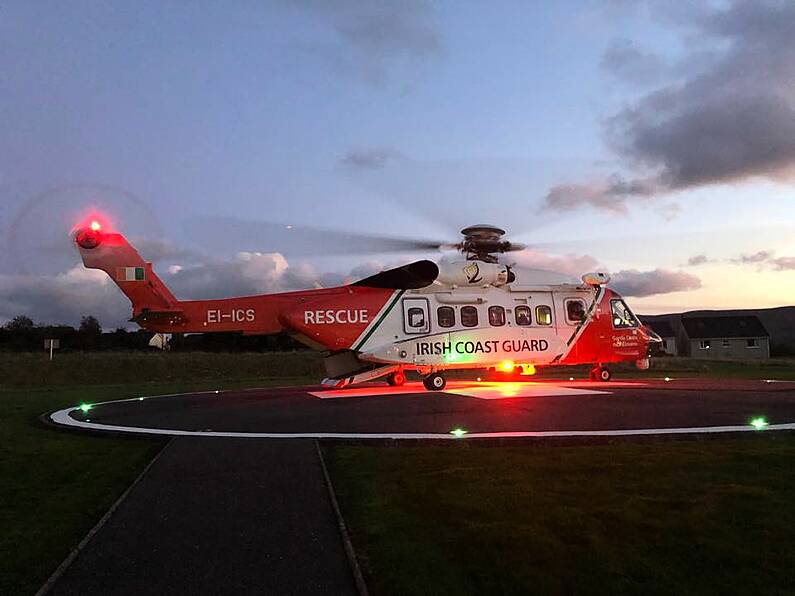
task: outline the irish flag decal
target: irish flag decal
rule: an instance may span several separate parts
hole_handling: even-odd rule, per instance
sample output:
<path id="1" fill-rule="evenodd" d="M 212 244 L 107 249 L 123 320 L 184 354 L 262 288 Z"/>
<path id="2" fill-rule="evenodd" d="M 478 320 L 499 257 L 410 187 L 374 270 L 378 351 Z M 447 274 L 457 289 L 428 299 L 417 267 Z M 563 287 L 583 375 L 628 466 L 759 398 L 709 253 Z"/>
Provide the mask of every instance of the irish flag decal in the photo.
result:
<path id="1" fill-rule="evenodd" d="M 116 277 L 117 281 L 144 281 L 144 267 L 122 267 L 117 269 L 117 275 Z"/>

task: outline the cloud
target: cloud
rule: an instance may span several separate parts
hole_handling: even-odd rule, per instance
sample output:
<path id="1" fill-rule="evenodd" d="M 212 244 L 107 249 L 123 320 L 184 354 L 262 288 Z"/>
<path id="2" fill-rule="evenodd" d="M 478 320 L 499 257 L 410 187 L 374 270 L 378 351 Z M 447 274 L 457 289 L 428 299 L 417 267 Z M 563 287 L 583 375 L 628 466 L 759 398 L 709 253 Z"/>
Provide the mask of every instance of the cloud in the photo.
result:
<path id="1" fill-rule="evenodd" d="M 775 269 L 779 271 L 788 271 L 795 270 L 795 257 L 781 257 L 774 259 L 771 261 Z"/>
<path id="2" fill-rule="evenodd" d="M 626 201 L 706 185 L 739 182 L 757 177 L 777 180 L 792 179 L 795 169 L 795 39 L 791 26 L 795 19 L 795 2 L 736 0 L 719 8 L 696 11 L 687 19 L 678 16 L 677 23 L 686 33 L 715 47 L 706 60 L 701 46 L 683 57 L 679 76 L 641 96 L 606 120 L 604 124 L 608 146 L 619 159 L 622 169 L 631 173 L 620 186 L 607 182 L 588 185 L 577 194 L 580 200 L 560 200 L 561 190 L 579 185 L 565 184 L 554 187 L 546 194 L 545 203 L 550 210 L 586 206 L 616 211 L 626 207 Z M 604 60 L 613 66 L 634 60 L 631 49 L 611 46 Z"/>
<path id="3" fill-rule="evenodd" d="M 573 254 L 558 256 L 531 249 L 527 249 L 519 252 L 507 254 L 503 259 L 507 262 L 515 262 L 517 266 L 563 273 L 578 278 L 585 273 L 593 271 L 599 268 L 599 262 L 593 257 L 586 254 L 581 255 Z"/>
<path id="4" fill-rule="evenodd" d="M 788 271 L 795 270 L 795 257 L 775 257 L 772 251 L 763 250 L 750 254 L 741 254 L 736 258 L 730 259 L 730 262 L 737 264 L 744 265 L 754 264 L 759 266 L 759 270 L 768 267 L 778 271 Z"/>
<path id="5" fill-rule="evenodd" d="M 57 324 L 78 324 L 82 316 L 95 315 L 106 329 L 126 325 L 130 313 L 127 300 L 104 272 L 86 269 L 81 265 L 76 265 L 65 272 L 54 276 L 0 275 L 0 322 L 9 320 L 18 315 L 27 315 L 37 322 Z"/>
<path id="6" fill-rule="evenodd" d="M 649 197 L 657 191 L 653 182 L 640 180 L 628 181 L 616 174 L 605 180 L 587 184 L 566 184 L 558 185 L 550 189 L 543 202 L 546 208 L 558 211 L 566 211 L 587 206 L 623 214 L 627 213 L 627 198 L 631 196 L 638 197 Z"/>
<path id="7" fill-rule="evenodd" d="M 647 271 L 632 270 L 622 270 L 611 276 L 612 280 L 611 286 L 624 296 L 643 297 L 652 295 L 699 289 L 702 285 L 700 279 L 694 275 L 683 272 L 658 269 Z"/>
<path id="8" fill-rule="evenodd" d="M 340 164 L 347 167 L 366 170 L 375 170 L 382 169 L 388 165 L 389 161 L 402 159 L 403 155 L 396 150 L 388 148 L 370 148 L 350 151 L 340 159 Z"/>
<path id="9" fill-rule="evenodd" d="M 739 264 L 753 264 L 766 263 L 772 259 L 773 255 L 772 251 L 759 251 L 752 254 L 743 254 L 736 258 L 730 260 L 733 262 Z"/>
<path id="10" fill-rule="evenodd" d="M 315 51 L 332 60 L 338 69 L 355 74 L 370 84 L 381 84 L 386 80 L 388 71 L 399 62 L 407 62 L 413 65 L 441 51 L 442 46 L 441 37 L 435 25 L 433 3 L 425 0 L 404 0 L 398 3 L 387 0 L 293 0 L 289 5 L 299 7 L 313 14 L 325 25 L 333 30 L 336 40 L 331 47 L 314 47 Z"/>
<path id="11" fill-rule="evenodd" d="M 667 66 L 661 58 L 655 54 L 641 50 L 630 40 L 622 39 L 613 41 L 608 47 L 602 57 L 600 67 L 607 73 L 617 80 L 634 85 L 651 83 L 659 80 L 664 74 Z"/>
<path id="12" fill-rule="evenodd" d="M 706 255 L 700 254 L 689 258 L 687 262 L 687 266 L 698 266 L 710 262 Z"/>

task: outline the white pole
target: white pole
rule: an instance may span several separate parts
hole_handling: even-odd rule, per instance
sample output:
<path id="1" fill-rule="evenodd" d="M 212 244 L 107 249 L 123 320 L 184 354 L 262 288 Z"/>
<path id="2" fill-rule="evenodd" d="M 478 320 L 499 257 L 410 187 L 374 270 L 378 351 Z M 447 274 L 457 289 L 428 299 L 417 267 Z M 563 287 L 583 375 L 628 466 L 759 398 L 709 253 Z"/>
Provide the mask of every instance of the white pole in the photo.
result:
<path id="1" fill-rule="evenodd" d="M 50 339 L 50 343 L 49 348 L 50 346 L 49 357 L 50 361 L 54 360 L 53 359 L 53 349 L 54 341 Z"/>

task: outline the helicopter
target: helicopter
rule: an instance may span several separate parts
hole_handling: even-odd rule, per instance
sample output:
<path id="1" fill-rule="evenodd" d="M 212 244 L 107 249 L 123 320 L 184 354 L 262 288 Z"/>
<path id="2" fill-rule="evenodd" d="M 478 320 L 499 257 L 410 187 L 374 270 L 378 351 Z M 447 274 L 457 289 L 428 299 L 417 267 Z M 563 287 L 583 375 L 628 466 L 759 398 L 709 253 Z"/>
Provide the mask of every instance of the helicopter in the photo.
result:
<path id="1" fill-rule="evenodd" d="M 586 272 L 578 283 L 556 273 L 517 267 L 499 262 L 500 255 L 524 249 L 526 245 L 505 239 L 506 230 L 484 223 L 461 229 L 462 239 L 452 244 L 392 239 L 391 249 L 449 249 L 457 256 L 438 260 L 419 260 L 340 286 L 261 295 L 202 300 L 178 300 L 124 236 L 95 218 L 76 227 L 72 235 L 85 267 L 105 271 L 132 303 L 132 321 L 155 334 L 233 332 L 251 335 L 286 333 L 323 354 L 326 377 L 321 384 L 335 389 L 382 378 L 395 387 L 405 383 L 407 371 L 417 371 L 430 392 L 446 388 L 445 372 L 456 369 L 485 369 L 531 375 L 540 366 L 590 364 L 590 380 L 606 382 L 611 379 L 610 363 L 629 361 L 646 370 L 653 350 L 663 340 L 639 321 L 622 297 L 608 286 L 611 277 L 605 272 Z"/>

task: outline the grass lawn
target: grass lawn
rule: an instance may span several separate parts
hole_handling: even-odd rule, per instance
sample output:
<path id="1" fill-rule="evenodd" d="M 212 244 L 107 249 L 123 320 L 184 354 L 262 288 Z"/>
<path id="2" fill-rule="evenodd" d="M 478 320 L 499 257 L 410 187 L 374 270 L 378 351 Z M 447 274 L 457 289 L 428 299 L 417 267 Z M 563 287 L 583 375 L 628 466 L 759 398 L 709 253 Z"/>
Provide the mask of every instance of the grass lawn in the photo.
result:
<path id="1" fill-rule="evenodd" d="M 39 423 L 37 418 L 44 412 L 84 402 L 92 403 L 141 395 L 236 387 L 312 383 L 317 377 L 292 377 L 275 375 L 278 371 L 307 370 L 290 355 L 215 355 L 201 354 L 194 358 L 156 354 L 107 353 L 103 354 L 63 354 L 52 365 L 40 354 L 0 354 L 0 514 L 0 594 L 33 594 L 132 482 L 166 442 L 160 438 L 102 436 L 48 429 Z M 112 380 L 127 381 L 120 385 L 107 385 Z M 262 370 L 270 374 L 269 378 L 256 374 Z"/>
<path id="2" fill-rule="evenodd" d="M 337 445 L 326 448 L 333 481 L 372 594 L 725 594 L 795 594 L 795 435 L 764 433 L 742 438 L 569 446 L 536 443 L 496 447 L 462 441 L 448 446 L 401 447 Z"/>
<path id="3" fill-rule="evenodd" d="M 693 444 L 711 449 L 699 463 L 718 465 L 730 453 L 737 453 L 739 468 L 720 468 L 728 481 L 708 493 L 694 493 L 687 465 L 677 458 L 666 485 L 648 446 L 569 448 L 469 449 L 469 443 L 456 444 L 453 449 L 422 449 L 344 448 L 334 452 L 335 471 L 360 543 L 378 577 L 372 580 L 378 591 L 399 593 L 413 577 L 415 588 L 431 575 L 439 586 L 454 586 L 465 592 L 480 586 L 499 588 L 502 584 L 489 573 L 506 567 L 505 584 L 548 586 L 553 591 L 562 589 L 555 569 L 558 553 L 565 562 L 585 552 L 578 564 L 581 574 L 572 575 L 572 589 L 579 587 L 585 570 L 593 568 L 619 586 L 636 586 L 641 579 L 662 575 L 661 585 L 675 585 L 690 556 L 670 574 L 651 564 L 652 556 L 611 542 L 612 532 L 602 524 L 621 522 L 626 496 L 647 486 L 684 491 L 675 502 L 681 511 L 698 494 L 707 504 L 735 498 L 736 509 L 715 511 L 711 518 L 719 533 L 747 528 L 755 561 L 765 559 L 758 572 L 771 574 L 782 559 L 794 564 L 789 541 L 776 552 L 758 546 L 763 528 L 770 545 L 779 539 L 779 528 L 792 523 L 792 475 L 787 465 L 776 478 L 765 475 L 793 453 L 792 441 L 762 442 L 746 455 L 744 447 L 732 447 L 724 454 L 715 442 Z M 162 447 L 163 440 L 137 437 L 96 436 L 45 428 L 36 420 L 43 412 L 84 402 L 92 403 L 141 395 L 225 388 L 316 383 L 322 376 L 320 357 L 310 352 L 263 354 L 106 352 L 57 354 L 52 364 L 42 354 L 0 354 L 0 594 L 29 594 L 35 591 Z M 794 378 L 792 364 L 751 365 L 695 363 L 664 360 L 672 375 L 708 374 L 754 378 Z M 631 497 L 640 516 L 650 507 L 662 518 L 627 525 L 624 530 L 641 532 L 644 527 L 672 528 L 668 502 L 652 493 Z M 634 475 L 637 465 L 616 468 L 615 462 L 638 457 L 633 448 L 650 461 L 650 473 L 611 490 L 619 472 Z M 550 475 L 527 496 L 527 477 L 517 477 L 518 472 Z M 591 510 L 590 497 L 576 494 L 583 484 L 599 487 Z M 597 556 L 585 547 L 599 540 L 611 546 Z M 482 557 L 466 558 L 468 550 L 477 551 L 486 539 L 492 540 Z M 476 501 L 483 496 L 498 508 L 478 512 Z M 533 557 L 534 565 L 508 566 L 519 556 Z M 532 535 L 533 540 L 514 552 L 512 540 Z M 568 475 L 560 476 L 543 467 L 556 461 Z M 775 516 L 783 525 L 764 529 L 769 516 Z M 662 450 L 687 449 L 687 444 L 664 444 Z M 408 555 L 414 547 L 424 554 L 413 561 Z M 733 567 L 737 552 L 727 554 L 727 567 Z M 549 572 L 538 584 L 534 569 Z M 534 532 L 543 519 L 548 525 L 546 532 Z M 571 497 L 569 503 L 555 498 L 559 493 Z M 694 571 L 693 586 L 704 579 Z M 649 374 L 660 377 L 664 370 L 655 368 Z M 717 523 L 725 514 L 728 530 Z M 496 529 L 480 535 L 479 527 Z M 500 532 L 511 538 L 503 545 Z M 494 486 L 505 488 L 492 496 Z M 751 464 L 742 458 L 755 456 Z"/>

